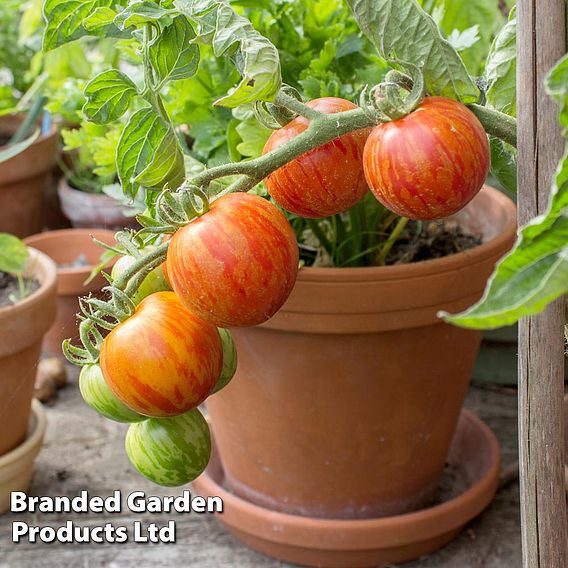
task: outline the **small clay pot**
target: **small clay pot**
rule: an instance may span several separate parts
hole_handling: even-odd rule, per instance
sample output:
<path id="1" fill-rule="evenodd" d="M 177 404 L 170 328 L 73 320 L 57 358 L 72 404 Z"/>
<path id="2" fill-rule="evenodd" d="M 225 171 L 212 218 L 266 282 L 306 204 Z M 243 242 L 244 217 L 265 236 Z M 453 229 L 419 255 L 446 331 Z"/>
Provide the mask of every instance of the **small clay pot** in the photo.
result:
<path id="1" fill-rule="evenodd" d="M 446 324 L 436 316 L 440 309 L 455 313 L 473 304 L 481 295 L 497 260 L 513 245 L 516 233 L 516 210 L 512 201 L 496 190 L 486 187 L 456 218 L 461 225 L 484 237 L 481 246 L 444 258 L 405 265 L 364 268 L 301 268 L 295 287 L 284 307 L 267 323 L 257 327 L 232 329 L 239 357 L 237 374 L 227 387 L 208 399 L 207 408 L 230 490 L 247 501 L 276 511 L 322 518 L 347 519 L 381 517 L 413 511 L 429 503 L 437 485 L 457 423 L 482 334 Z"/>
<path id="2" fill-rule="evenodd" d="M 100 274 L 87 284 L 85 283 L 94 267 L 100 263 L 100 257 L 104 249 L 92 241 L 93 237 L 107 244 L 114 244 L 114 232 L 100 229 L 64 229 L 57 231 L 49 231 L 28 237 L 25 242 L 46 254 L 57 264 L 57 316 L 56 321 L 45 336 L 43 346 L 44 353 L 51 357 L 62 357 L 61 345 L 63 340 L 69 338 L 74 339 L 78 337 L 77 314 L 79 310 L 79 297 L 92 293 L 96 295 L 107 282 Z M 59 265 L 71 263 L 77 260 L 80 255 L 86 257 L 87 265 L 75 267 L 60 267 Z"/>
<path id="3" fill-rule="evenodd" d="M 58 186 L 58 194 L 62 209 L 74 228 L 96 228 L 114 230 L 119 230 L 125 228 L 135 228 L 139 227 L 135 217 L 124 216 L 125 207 L 108 195 L 85 192 L 71 187 L 65 179 L 61 179 Z"/>
<path id="4" fill-rule="evenodd" d="M 0 308 L 0 457 L 23 442 L 26 436 L 36 373 L 43 337 L 55 320 L 56 310 L 56 265 L 46 254 L 30 248 L 30 256 L 28 276 L 37 278 L 41 286 L 26 298 L 13 305 Z"/>
<path id="5" fill-rule="evenodd" d="M 44 219 L 44 205 L 53 170 L 59 154 L 59 139 L 57 127 L 54 123 L 49 133 L 38 138 L 30 147 L 7 161 L 0 164 L 0 232 L 8 232 L 21 238 L 42 231 Z M 22 117 L 18 115 L 0 117 L 0 137 L 11 137 L 16 131 L 22 121 Z"/>
<path id="6" fill-rule="evenodd" d="M 10 492 L 15 491 L 22 491 L 27 492 L 30 486 L 34 462 L 42 446 L 47 424 L 45 412 L 42 405 L 35 399 L 32 404 L 32 411 L 28 435 L 24 442 L 9 452 L 0 457 L 0 515 L 8 511 L 10 502 Z"/>

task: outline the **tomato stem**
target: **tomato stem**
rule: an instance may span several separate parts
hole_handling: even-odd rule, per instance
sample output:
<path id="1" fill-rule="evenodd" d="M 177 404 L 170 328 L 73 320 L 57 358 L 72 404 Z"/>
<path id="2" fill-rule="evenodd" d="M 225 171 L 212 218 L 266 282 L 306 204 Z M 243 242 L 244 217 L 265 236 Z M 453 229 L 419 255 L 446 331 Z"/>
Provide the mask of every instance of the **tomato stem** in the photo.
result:
<path id="1" fill-rule="evenodd" d="M 482 124 L 487 133 L 500 139 L 512 146 L 516 148 L 517 144 L 517 136 L 516 119 L 499 111 L 477 104 L 469 104 L 468 107 L 477 117 Z"/>
<path id="2" fill-rule="evenodd" d="M 389 237 L 383 246 L 377 260 L 378 265 L 383 266 L 393 246 L 400 236 L 408 223 L 409 219 L 405 217 L 400 217 L 397 222 L 394 228 Z"/>

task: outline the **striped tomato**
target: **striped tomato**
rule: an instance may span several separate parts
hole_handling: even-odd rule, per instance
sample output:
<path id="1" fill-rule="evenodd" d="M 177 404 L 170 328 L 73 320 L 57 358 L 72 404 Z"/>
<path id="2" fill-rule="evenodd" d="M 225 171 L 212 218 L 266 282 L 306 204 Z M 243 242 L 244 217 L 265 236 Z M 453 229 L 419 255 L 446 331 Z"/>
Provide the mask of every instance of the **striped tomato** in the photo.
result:
<path id="1" fill-rule="evenodd" d="M 490 161 L 487 136 L 480 122 L 472 112 L 459 102 L 444 97 L 428 97 L 410 114 L 398 120 L 378 125 L 369 136 L 364 152 L 364 168 L 369 187 L 378 200 L 386 207 L 399 215 L 420 220 L 427 220 L 444 218 L 462 209 L 480 190 L 488 173 Z"/>
<path id="2" fill-rule="evenodd" d="M 292 228 L 282 213 L 270 202 L 256 195 L 236 193 L 224 196 L 213 203 L 209 211 L 176 232 L 171 241 L 167 255 L 167 274 L 174 290 L 185 305 L 195 314 L 219 327 L 248 326 L 259 324 L 269 319 L 282 305 L 288 297 L 296 280 L 299 257 L 298 248 Z"/>
<path id="3" fill-rule="evenodd" d="M 137 307 L 134 315 L 114 328 L 104 340 L 100 355 L 100 365 L 107 383 L 114 394 L 131 409 L 146 416 L 158 417 L 175 416 L 186 412 L 200 404 L 209 394 L 220 376 L 223 363 L 223 352 L 220 336 L 215 326 L 202 320 L 188 311 L 173 292 L 157 292 L 144 299 Z"/>
<path id="4" fill-rule="evenodd" d="M 165 486 L 180 486 L 189 483 L 202 473 L 209 461 L 211 450 L 211 442 L 208 424 L 199 411 L 195 409 L 187 413 L 171 418 L 152 418 L 130 426 L 126 435 L 125 446 L 127 455 L 137 471 L 155 483 Z"/>
<path id="5" fill-rule="evenodd" d="M 302 217 L 313 218 L 325 217 L 345 211 L 363 198 L 369 189 L 363 173 L 362 160 L 364 146 L 371 128 L 356 131 L 342 136 L 330 142 L 309 151 L 275 171 L 264 180 L 268 191 L 275 201 L 283 208 Z M 266 143 L 263 152 L 267 153 L 288 142 L 308 128 L 309 122 L 305 117 L 297 117 L 284 127 L 274 132 Z M 344 99 L 328 97 L 309 101 L 306 105 L 325 114 L 329 114 L 356 109 L 356 105 Z"/>
<path id="6" fill-rule="evenodd" d="M 85 402 L 92 408 L 100 414 L 114 421 L 128 423 L 144 420 L 146 417 L 135 412 L 126 406 L 113 394 L 105 380 L 99 365 L 87 365 L 82 368 L 79 379 L 79 386 L 81 394 Z"/>
<path id="7" fill-rule="evenodd" d="M 219 379 L 213 389 L 212 394 L 217 392 L 224 388 L 232 379 L 236 372 L 238 360 L 236 345 L 229 331 L 223 328 L 218 329 L 222 341 L 223 349 L 223 368 Z"/>

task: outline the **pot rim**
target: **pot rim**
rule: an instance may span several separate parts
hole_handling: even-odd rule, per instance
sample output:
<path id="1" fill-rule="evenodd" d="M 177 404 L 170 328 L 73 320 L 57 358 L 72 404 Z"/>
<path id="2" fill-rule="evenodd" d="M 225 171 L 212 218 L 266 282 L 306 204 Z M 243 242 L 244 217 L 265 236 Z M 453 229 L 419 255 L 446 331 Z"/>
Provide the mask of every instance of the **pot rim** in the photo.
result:
<path id="1" fill-rule="evenodd" d="M 407 278 L 417 278 L 436 273 L 450 272 L 460 268 L 465 265 L 474 265 L 494 256 L 500 256 L 509 241 L 515 236 L 517 231 L 516 206 L 511 199 L 498 190 L 485 184 L 482 190 L 490 195 L 495 205 L 500 205 L 501 210 L 508 216 L 507 224 L 499 234 L 487 241 L 471 249 L 440 258 L 399 265 L 363 267 L 349 267 L 345 268 L 331 267 L 303 267 L 298 272 L 298 280 L 306 282 L 323 282 L 347 280 L 353 282 L 359 282 L 385 280 L 397 280 Z"/>
<path id="2" fill-rule="evenodd" d="M 40 446 L 47 427 L 47 419 L 45 410 L 40 402 L 36 399 L 32 400 L 30 420 L 31 424 L 31 430 L 24 441 L 15 448 L 0 457 L 0 477 L 2 474 L 2 470 L 26 458 L 26 456 L 34 452 L 37 447 Z"/>
<path id="3" fill-rule="evenodd" d="M 84 228 L 68 228 L 66 229 L 52 230 L 43 232 L 25 238 L 24 241 L 28 246 L 33 247 L 35 243 L 47 241 L 52 237 L 56 238 L 65 235 L 69 236 L 74 235 L 79 236 L 79 233 L 85 234 L 90 237 L 97 236 L 97 234 L 105 233 L 115 235 L 116 231 L 111 230 L 94 228 L 90 229 Z M 91 264 L 75 267 L 60 267 L 56 265 L 56 271 L 59 276 L 66 276 L 79 275 L 83 273 L 89 274 L 98 264 Z M 109 268 L 118 260 L 115 258 L 105 264 L 105 268 Z M 105 250 L 101 247 L 101 253 Z"/>
<path id="4" fill-rule="evenodd" d="M 32 143 L 32 147 L 37 145 L 48 139 L 52 138 L 57 136 L 59 132 L 59 127 L 56 121 L 52 120 L 49 131 L 45 133 L 40 134 L 40 136 Z M 0 117 L 0 127 L 3 121 L 5 124 L 9 119 L 21 121 L 24 113 L 13 113 Z M 0 145 L 0 150 L 6 148 L 8 145 Z"/>
<path id="5" fill-rule="evenodd" d="M 30 252 L 30 259 L 35 258 L 43 265 L 45 274 L 45 279 L 41 281 L 38 289 L 24 299 L 14 304 L 0 308 L 0 321 L 5 318 L 16 317 L 21 312 L 25 310 L 37 301 L 52 288 L 56 288 L 57 278 L 57 268 L 55 263 L 49 256 L 33 247 L 28 247 Z M 33 275 L 37 276 L 38 271 L 33 271 Z"/>

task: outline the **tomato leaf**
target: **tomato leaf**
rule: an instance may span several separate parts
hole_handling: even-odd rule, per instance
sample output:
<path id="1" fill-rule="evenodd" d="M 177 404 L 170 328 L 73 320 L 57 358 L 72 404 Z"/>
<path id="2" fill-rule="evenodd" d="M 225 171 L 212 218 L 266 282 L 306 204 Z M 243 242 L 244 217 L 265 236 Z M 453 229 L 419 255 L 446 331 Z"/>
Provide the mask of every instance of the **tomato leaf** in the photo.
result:
<path id="1" fill-rule="evenodd" d="M 0 233 L 0 271 L 8 273 L 21 274 L 26 270 L 29 254 L 27 246 L 18 238 L 12 235 L 5 233 Z"/>
<path id="2" fill-rule="evenodd" d="M 439 18 L 437 22 L 440 28 L 445 34 L 452 45 L 460 52 L 460 56 L 471 74 L 475 76 L 480 75 L 488 51 L 494 34 L 502 23 L 503 19 L 498 9 L 496 0 L 434 0 L 430 13 L 437 11 Z M 473 28 L 477 29 L 477 41 L 467 44 L 466 38 L 472 39 Z M 461 45 L 454 43 L 459 36 Z"/>
<path id="3" fill-rule="evenodd" d="M 43 12 L 46 23 L 43 40 L 43 50 L 48 51 L 66 43 L 72 41 L 89 34 L 88 30 L 84 26 L 84 21 L 95 9 L 103 7 L 110 7 L 115 3 L 114 0 L 45 0 Z"/>
<path id="4" fill-rule="evenodd" d="M 116 69 L 110 69 L 98 75 L 87 84 L 84 91 L 85 96 L 87 100 L 83 107 L 83 112 L 87 119 L 97 124 L 107 124 L 116 120 L 122 116 L 128 108 L 130 103 L 137 93 L 136 86 L 128 76 Z"/>
<path id="5" fill-rule="evenodd" d="M 448 41 L 443 38 L 432 17 L 423 10 L 415 0 L 347 0 L 363 32 L 374 44 L 382 57 L 389 60 L 396 59 L 417 64 L 423 71 L 427 90 L 430 94 L 450 97 L 465 103 L 471 103 L 477 101 L 479 94 L 477 87 L 469 75 L 461 58 Z"/>
<path id="6" fill-rule="evenodd" d="M 510 11 L 509 20 L 496 37 L 491 47 L 487 60 L 485 70 L 485 76 L 489 86 L 486 95 L 488 104 L 498 110 L 512 116 L 516 116 L 516 8 Z"/>
<path id="7" fill-rule="evenodd" d="M 193 76 L 198 69 L 200 53 L 198 45 L 191 42 L 197 37 L 186 17 L 180 16 L 174 19 L 173 24 L 164 30 L 150 48 L 150 57 L 154 68 L 157 73 L 162 84 L 167 81 L 183 79 Z"/>
<path id="8" fill-rule="evenodd" d="M 254 29 L 249 20 L 234 11 L 227 0 L 175 0 L 174 5 L 184 14 L 196 22 L 199 27 L 200 40 L 211 44 L 216 58 L 226 54 L 233 56 L 242 78 L 241 82 L 230 91 L 228 95 L 216 101 L 215 104 L 232 108 L 257 100 L 271 101 L 280 88 L 282 84 L 280 62 L 278 52 L 271 42 Z"/>
<path id="9" fill-rule="evenodd" d="M 149 23 L 159 23 L 164 26 L 171 24 L 172 20 L 172 11 L 162 7 L 152 1 L 144 0 L 138 0 L 131 3 L 114 18 L 114 23 L 120 30 L 124 30 L 130 27 L 140 28 Z"/>
<path id="10" fill-rule="evenodd" d="M 108 7 L 98 7 L 88 17 L 84 19 L 83 24 L 84 28 L 92 35 L 104 37 L 126 38 L 131 36 L 130 32 L 125 30 L 121 30 L 115 25 L 114 20 L 117 14 L 114 10 Z"/>
<path id="11" fill-rule="evenodd" d="M 146 107 L 133 114 L 123 131 L 117 149 L 117 171 L 125 194 L 134 198 L 141 185 L 153 189 L 162 189 L 166 183 L 173 187 L 179 186 L 183 180 L 183 156 L 174 132 L 152 108 Z"/>
<path id="12" fill-rule="evenodd" d="M 490 137 L 491 165 L 491 173 L 501 184 L 506 189 L 512 193 L 516 193 L 517 189 L 517 167 L 516 150 L 499 139 L 495 137 Z"/>

